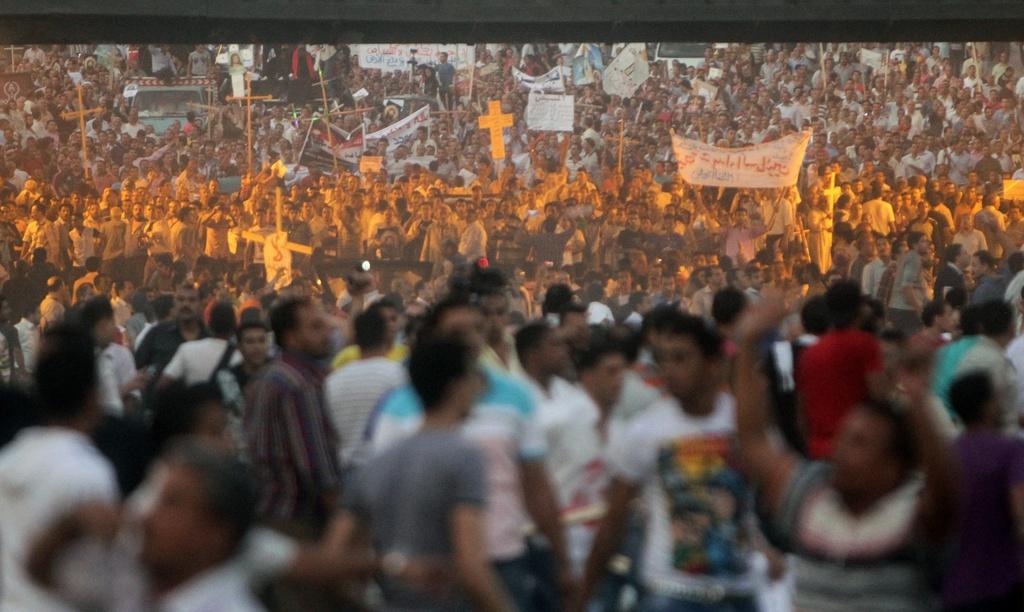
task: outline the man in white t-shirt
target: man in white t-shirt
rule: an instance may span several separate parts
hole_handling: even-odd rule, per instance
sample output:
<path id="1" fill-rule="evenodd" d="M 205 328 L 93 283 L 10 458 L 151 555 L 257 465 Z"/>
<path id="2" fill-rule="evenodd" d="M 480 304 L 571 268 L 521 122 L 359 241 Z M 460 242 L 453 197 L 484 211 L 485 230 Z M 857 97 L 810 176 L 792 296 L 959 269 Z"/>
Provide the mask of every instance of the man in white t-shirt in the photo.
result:
<path id="1" fill-rule="evenodd" d="M 722 390 L 724 369 L 721 337 L 698 318 L 673 311 L 660 322 L 652 347 L 669 395 L 635 418 L 612 444 L 607 457 L 612 478 L 607 497 L 608 511 L 600 528 L 588 561 L 579 602 L 586 602 L 603 578 L 609 560 L 625 534 L 632 501 L 643 492 L 649 512 L 646 523 L 642 578 L 646 592 L 643 609 L 709 609 L 756 610 L 755 583 L 750 554 L 752 511 L 749 490 L 737 469 L 733 455 L 736 427 L 733 397 Z"/>
<path id="2" fill-rule="evenodd" d="M 233 306 L 226 302 L 216 304 L 211 310 L 209 322 L 211 337 L 185 342 L 180 345 L 171 360 L 161 374 L 161 384 L 166 385 L 173 381 L 182 380 L 187 386 L 210 381 L 215 369 L 229 368 L 241 363 L 242 358 L 231 342 L 236 326 L 236 319 Z"/>
<path id="3" fill-rule="evenodd" d="M 97 373 L 93 341 L 88 335 L 58 325 L 49 330 L 42 340 L 35 372 L 36 389 L 46 425 L 23 430 L 0 454 L 0 567 L 0 609 L 4 612 L 53 612 L 73 610 L 66 603 L 40 589 L 27 575 L 27 555 L 36 538 L 55 520 L 83 503 L 115 503 L 119 495 L 114 469 L 92 444 L 89 436 L 102 417 L 102 410 L 98 400 Z M 84 550 L 71 550 L 63 561 L 72 569 L 90 561 Z"/>
<path id="4" fill-rule="evenodd" d="M 615 431 L 615 423 L 609 423 L 609 415 L 621 392 L 627 360 L 622 350 L 609 342 L 595 341 L 581 357 L 577 367 L 582 386 L 576 387 L 558 375 L 570 367 L 568 345 L 559 332 L 543 323 L 535 323 L 523 327 L 516 336 L 516 350 L 522 361 L 528 382 L 538 397 L 539 423 L 548 444 L 546 463 L 556 493 L 563 522 L 567 524 L 567 546 L 575 575 L 581 575 L 592 544 L 596 529 L 592 519 L 602 513 L 608 480 L 606 465 L 607 440 Z"/>

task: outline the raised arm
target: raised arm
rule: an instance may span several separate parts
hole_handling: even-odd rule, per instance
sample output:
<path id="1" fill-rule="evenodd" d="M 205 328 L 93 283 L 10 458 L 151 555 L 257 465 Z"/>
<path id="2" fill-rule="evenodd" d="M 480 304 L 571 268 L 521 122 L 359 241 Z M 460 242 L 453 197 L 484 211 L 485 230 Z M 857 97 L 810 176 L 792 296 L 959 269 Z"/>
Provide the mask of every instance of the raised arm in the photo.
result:
<path id="1" fill-rule="evenodd" d="M 768 396 L 765 378 L 761 372 L 758 345 L 770 332 L 776 329 L 788 312 L 781 299 L 776 297 L 767 297 L 743 316 L 738 327 L 738 353 L 735 366 L 734 393 L 736 401 L 736 413 L 739 449 L 744 471 L 758 490 L 764 508 L 772 512 L 779 508 L 787 485 L 797 466 L 797 458 L 792 452 L 773 442 L 770 437 L 771 423 L 766 400 Z"/>

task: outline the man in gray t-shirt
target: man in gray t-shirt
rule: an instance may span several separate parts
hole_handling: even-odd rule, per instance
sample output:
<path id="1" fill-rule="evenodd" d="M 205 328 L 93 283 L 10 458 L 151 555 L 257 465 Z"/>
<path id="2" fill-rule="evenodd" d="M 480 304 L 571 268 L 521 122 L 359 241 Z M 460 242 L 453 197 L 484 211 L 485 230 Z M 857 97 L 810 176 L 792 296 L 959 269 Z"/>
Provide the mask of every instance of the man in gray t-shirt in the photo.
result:
<path id="1" fill-rule="evenodd" d="M 462 342 L 424 339 L 418 343 L 409 360 L 409 379 L 424 408 L 422 429 L 370 461 L 357 474 L 352 487 L 345 495 L 342 514 L 332 527 L 330 541 L 343 549 L 356 534 L 369 530 L 375 551 L 381 560 L 381 584 L 388 609 L 441 611 L 459 609 L 501 611 L 512 608 L 489 561 L 484 533 L 484 520 L 487 492 L 484 452 L 459 431 L 484 386 L 475 365 L 478 355 Z"/>
<path id="2" fill-rule="evenodd" d="M 923 326 L 920 314 L 926 300 L 922 275 L 923 258 L 929 255 L 932 242 L 921 232 L 911 232 L 907 238 L 909 250 L 902 258 L 897 267 L 892 294 L 889 303 L 888 320 L 895 328 L 909 336 L 920 330 Z"/>
<path id="3" fill-rule="evenodd" d="M 380 556 L 401 555 L 409 559 L 428 558 L 443 563 L 455 555 L 451 536 L 450 521 L 461 505 L 483 510 L 486 500 L 486 486 L 483 454 L 456 430 L 433 430 L 427 429 L 400 443 L 371 462 L 357 477 L 351 498 L 346 499 L 344 506 L 372 529 L 374 546 Z M 388 604 L 407 608 L 432 608 L 441 603 L 434 598 L 389 577 L 382 582 Z"/>

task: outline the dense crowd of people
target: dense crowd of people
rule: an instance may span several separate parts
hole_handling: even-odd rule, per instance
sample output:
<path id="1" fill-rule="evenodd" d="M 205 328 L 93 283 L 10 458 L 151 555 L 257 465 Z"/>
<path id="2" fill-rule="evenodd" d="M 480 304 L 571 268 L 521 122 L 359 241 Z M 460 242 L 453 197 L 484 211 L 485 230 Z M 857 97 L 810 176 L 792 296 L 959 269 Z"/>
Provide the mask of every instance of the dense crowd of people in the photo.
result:
<path id="1" fill-rule="evenodd" d="M 1024 448 L 1018 436 L 1024 407 L 1024 214 L 1012 191 L 1024 175 L 1019 45 L 995 44 L 707 45 L 703 59 L 650 61 L 650 76 L 629 99 L 605 94 L 600 83 L 572 84 L 577 45 L 477 45 L 468 79 L 447 61 L 391 73 L 362 68 L 347 46 L 262 46 L 250 66 L 218 65 L 216 47 L 31 46 L 14 56 L 11 72 L 30 72 L 35 89 L 0 106 L 0 377 L 0 610 L 436 610 L 707 611 L 1020 610 L 1024 602 L 1020 544 L 1024 535 Z M 797 186 L 781 189 L 691 186 L 678 176 L 671 133 L 728 148 L 769 142 L 803 130 L 813 133 Z M 431 120 L 406 142 L 366 141 L 380 171 L 308 157 L 309 135 L 331 116 L 335 134 L 371 134 L 416 110 L 393 105 L 394 97 L 431 106 Z M 121 95 L 127 78 L 210 78 L 215 98 L 160 134 Z M 522 74 L 537 77 L 557 68 L 577 104 L 574 133 L 527 131 Z M 247 108 L 228 98 L 238 73 L 286 98 L 253 105 L 253 151 L 247 151 Z M 490 136 L 476 121 L 496 99 L 515 122 L 504 132 L 506 159 L 492 160 Z M 296 248 L 287 267 L 264 260 L 263 246 L 279 222 Z M 77 85 L 83 94 L 89 155 L 83 168 Z M 590 47 L 596 51 L 607 65 L 621 46 Z"/>

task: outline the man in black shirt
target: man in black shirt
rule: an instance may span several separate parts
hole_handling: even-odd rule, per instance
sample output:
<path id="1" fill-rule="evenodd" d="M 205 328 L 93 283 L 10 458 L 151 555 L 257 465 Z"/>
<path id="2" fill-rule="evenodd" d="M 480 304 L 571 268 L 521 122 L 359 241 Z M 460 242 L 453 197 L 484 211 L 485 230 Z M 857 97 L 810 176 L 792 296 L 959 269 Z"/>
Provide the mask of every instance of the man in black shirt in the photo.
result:
<path id="1" fill-rule="evenodd" d="M 201 320 L 198 290 L 194 284 L 184 283 L 178 287 L 175 297 L 175 316 L 173 320 L 158 324 L 147 333 L 135 354 L 137 369 L 152 368 L 153 379 L 158 381 L 159 375 L 170 361 L 180 345 L 186 341 L 204 338 L 208 335 Z"/>

